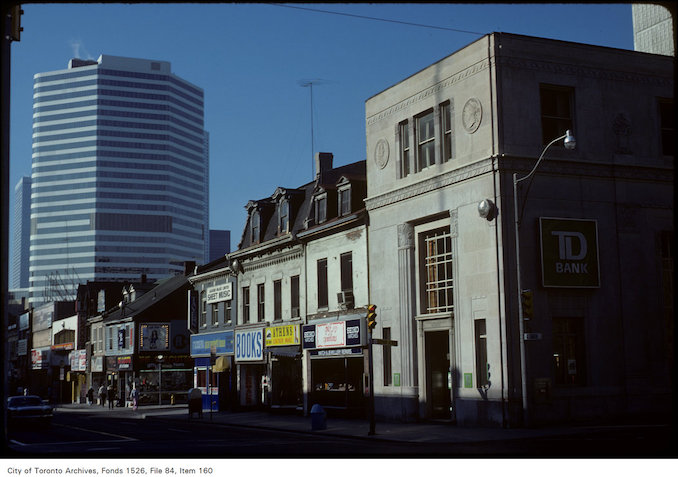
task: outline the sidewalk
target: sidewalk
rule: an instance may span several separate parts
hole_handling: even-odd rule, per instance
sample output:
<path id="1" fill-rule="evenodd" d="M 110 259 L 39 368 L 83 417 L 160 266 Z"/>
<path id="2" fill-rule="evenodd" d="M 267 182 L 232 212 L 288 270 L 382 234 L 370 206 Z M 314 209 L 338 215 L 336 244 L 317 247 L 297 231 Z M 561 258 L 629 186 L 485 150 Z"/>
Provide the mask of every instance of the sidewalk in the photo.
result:
<path id="1" fill-rule="evenodd" d="M 534 429 L 468 428 L 442 422 L 417 422 L 409 423 L 376 421 L 375 435 L 368 435 L 369 421 L 365 419 L 343 419 L 329 416 L 326 420 L 326 428 L 321 430 L 313 430 L 311 417 L 291 414 L 280 414 L 273 412 L 254 411 L 232 412 L 214 412 L 204 411 L 202 419 L 194 414 L 190 421 L 218 425 L 268 429 L 346 437 L 407 442 L 434 443 L 465 443 L 568 435 L 580 433 L 586 429 L 579 427 L 554 427 Z M 143 406 L 134 411 L 130 408 L 115 408 L 111 410 L 106 406 L 79 404 L 69 404 L 56 408 L 54 413 L 106 413 L 116 417 L 143 419 L 160 419 L 189 421 L 187 405 L 164 406 L 156 405 Z"/>

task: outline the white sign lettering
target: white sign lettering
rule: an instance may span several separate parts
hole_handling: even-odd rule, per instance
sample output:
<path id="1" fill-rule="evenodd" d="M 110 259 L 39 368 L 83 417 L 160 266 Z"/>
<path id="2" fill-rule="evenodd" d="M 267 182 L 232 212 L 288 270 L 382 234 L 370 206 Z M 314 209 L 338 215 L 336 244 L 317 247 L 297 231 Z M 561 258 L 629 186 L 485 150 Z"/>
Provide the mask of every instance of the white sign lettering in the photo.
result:
<path id="1" fill-rule="evenodd" d="M 335 322 L 316 325 L 316 348 L 324 348 L 341 347 L 346 346 L 346 321 Z"/>

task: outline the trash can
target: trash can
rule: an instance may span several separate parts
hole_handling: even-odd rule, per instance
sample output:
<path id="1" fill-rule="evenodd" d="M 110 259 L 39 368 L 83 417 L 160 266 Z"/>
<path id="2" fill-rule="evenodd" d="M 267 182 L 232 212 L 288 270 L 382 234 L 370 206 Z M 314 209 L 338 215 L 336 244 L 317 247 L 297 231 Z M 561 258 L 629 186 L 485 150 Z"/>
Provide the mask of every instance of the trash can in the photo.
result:
<path id="1" fill-rule="evenodd" d="M 327 428 L 326 421 L 326 412 L 323 407 L 318 404 L 314 404 L 312 407 L 310 414 L 311 414 L 311 418 L 312 430 L 323 430 Z"/>
<path id="2" fill-rule="evenodd" d="M 202 413 L 203 409 L 202 402 L 202 394 L 201 389 L 193 388 L 188 391 L 188 415 L 189 419 L 192 418 L 193 414 L 196 413 L 202 418 Z"/>

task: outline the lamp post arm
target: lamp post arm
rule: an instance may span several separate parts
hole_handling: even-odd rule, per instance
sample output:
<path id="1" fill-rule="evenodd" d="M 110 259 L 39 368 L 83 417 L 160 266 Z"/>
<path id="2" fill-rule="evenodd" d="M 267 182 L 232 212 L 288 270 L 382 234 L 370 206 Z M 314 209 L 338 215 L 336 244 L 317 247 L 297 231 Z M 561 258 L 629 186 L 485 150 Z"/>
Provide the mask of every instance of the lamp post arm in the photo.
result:
<path id="1" fill-rule="evenodd" d="M 526 175 L 520 178 L 516 178 L 514 179 L 516 183 L 520 182 L 532 176 L 535 172 L 543 158 L 547 150 L 555 143 L 566 138 L 567 134 L 559 137 L 553 140 L 545 147 L 540 156 L 538 160 L 535 164 L 531 171 Z"/>

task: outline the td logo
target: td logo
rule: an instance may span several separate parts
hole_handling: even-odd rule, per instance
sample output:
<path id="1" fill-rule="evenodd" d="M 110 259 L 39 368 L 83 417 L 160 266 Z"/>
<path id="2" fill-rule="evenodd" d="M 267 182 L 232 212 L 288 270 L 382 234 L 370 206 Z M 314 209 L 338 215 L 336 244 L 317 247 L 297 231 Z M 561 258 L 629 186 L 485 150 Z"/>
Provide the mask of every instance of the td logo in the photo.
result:
<path id="1" fill-rule="evenodd" d="M 541 217 L 540 221 L 541 239 L 542 281 L 544 287 L 559 287 L 580 288 L 599 287 L 598 243 L 597 238 L 597 221 L 588 219 L 575 219 L 547 218 Z"/>

